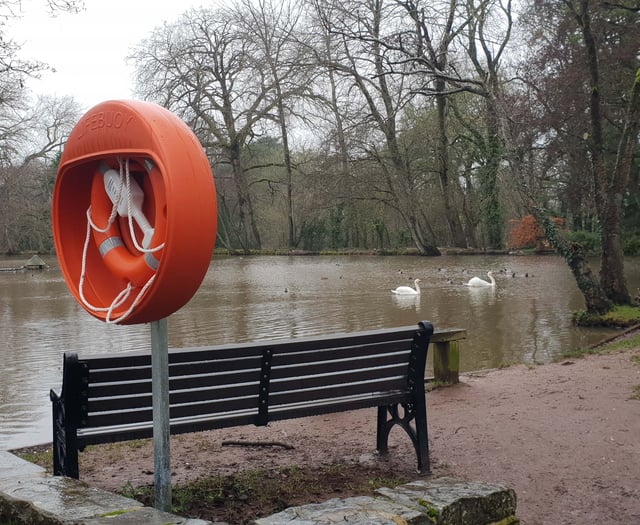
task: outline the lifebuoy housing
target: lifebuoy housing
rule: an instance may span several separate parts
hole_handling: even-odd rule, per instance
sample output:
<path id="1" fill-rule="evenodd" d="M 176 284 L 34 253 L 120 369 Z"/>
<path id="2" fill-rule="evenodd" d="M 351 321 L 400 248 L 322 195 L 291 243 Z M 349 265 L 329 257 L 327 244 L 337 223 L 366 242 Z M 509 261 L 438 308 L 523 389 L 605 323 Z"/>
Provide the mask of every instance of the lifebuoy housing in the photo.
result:
<path id="1" fill-rule="evenodd" d="M 139 101 L 108 101 L 94 107 L 83 116 L 71 133 L 61 158 L 53 196 L 53 228 L 55 245 L 62 272 L 70 291 L 86 311 L 102 321 L 130 324 L 154 321 L 166 317 L 186 304 L 199 287 L 209 266 L 217 232 L 217 207 L 214 181 L 207 157 L 193 132 L 174 114 L 158 105 Z"/>

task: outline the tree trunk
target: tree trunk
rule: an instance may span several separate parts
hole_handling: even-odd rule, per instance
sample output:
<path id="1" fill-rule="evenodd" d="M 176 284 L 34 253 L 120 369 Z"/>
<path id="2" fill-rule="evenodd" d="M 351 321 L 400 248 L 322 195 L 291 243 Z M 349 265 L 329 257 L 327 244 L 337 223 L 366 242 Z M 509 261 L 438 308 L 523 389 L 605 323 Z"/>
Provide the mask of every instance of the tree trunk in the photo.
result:
<path id="1" fill-rule="evenodd" d="M 449 183 L 449 153 L 446 118 L 446 112 L 447 96 L 443 93 L 446 87 L 444 81 L 439 79 L 435 81 L 436 89 L 440 93 L 436 97 L 438 120 L 438 130 L 439 134 L 437 148 L 437 159 L 438 171 L 442 196 L 442 203 L 453 246 L 465 248 L 467 247 L 466 239 L 457 213 L 451 202 L 451 187 Z"/>
<path id="2" fill-rule="evenodd" d="M 499 131 L 498 112 L 493 94 L 489 93 L 486 98 L 486 140 L 485 150 L 486 156 L 482 171 L 482 195 L 483 199 L 482 214 L 489 247 L 496 249 L 502 248 L 503 242 L 504 220 L 500 200 L 498 179 L 500 162 L 502 158 L 502 150 Z"/>
<path id="3" fill-rule="evenodd" d="M 627 304 L 631 301 L 624 274 L 624 258 L 621 241 L 621 219 L 623 196 L 627 186 L 630 164 L 625 165 L 624 159 L 626 154 L 632 156 L 637 140 L 639 107 L 638 96 L 638 74 L 633 86 L 624 129 L 620 140 L 616 165 L 612 172 L 608 173 L 604 156 L 605 151 L 601 102 L 600 70 L 598 55 L 598 44 L 591 28 L 591 15 L 589 7 L 589 0 L 580 0 L 576 18 L 583 34 L 586 50 L 590 81 L 591 150 L 597 211 L 601 225 L 601 238 L 602 250 L 600 276 L 600 284 L 608 299 L 617 304 Z"/>
<path id="4" fill-rule="evenodd" d="M 244 253 L 248 253 L 251 248 L 261 249 L 261 241 L 259 232 L 256 221 L 248 185 L 243 167 L 240 159 L 239 148 L 231 148 L 231 162 L 237 194 L 238 202 L 237 206 L 239 218 L 239 236 Z"/>
<path id="5" fill-rule="evenodd" d="M 601 314 L 605 313 L 611 308 L 612 304 L 593 274 L 583 248 L 579 243 L 569 242 L 560 236 L 556 226 L 550 219 L 537 208 L 532 208 L 532 212 L 537 221 L 542 227 L 546 237 L 557 251 L 565 260 L 570 269 L 585 300 L 586 308 L 589 313 Z"/>
<path id="6" fill-rule="evenodd" d="M 282 142 L 283 148 L 284 162 L 286 173 L 286 201 L 287 211 L 288 233 L 288 246 L 293 249 L 297 243 L 294 217 L 293 198 L 293 173 L 286 121 L 285 111 L 280 88 L 278 83 L 277 87 L 278 97 L 278 110 Z"/>
<path id="7" fill-rule="evenodd" d="M 620 141 L 616 160 L 607 200 L 607 213 L 602 231 L 602 261 L 600 277 L 600 281 L 608 297 L 616 304 L 629 304 L 631 300 L 624 275 L 624 269 L 623 265 L 624 257 L 621 236 L 621 217 L 624 194 L 627 187 L 633 162 L 634 152 L 637 146 L 637 138 L 640 127 L 640 68 L 638 68 L 632 89 L 623 131 Z"/>

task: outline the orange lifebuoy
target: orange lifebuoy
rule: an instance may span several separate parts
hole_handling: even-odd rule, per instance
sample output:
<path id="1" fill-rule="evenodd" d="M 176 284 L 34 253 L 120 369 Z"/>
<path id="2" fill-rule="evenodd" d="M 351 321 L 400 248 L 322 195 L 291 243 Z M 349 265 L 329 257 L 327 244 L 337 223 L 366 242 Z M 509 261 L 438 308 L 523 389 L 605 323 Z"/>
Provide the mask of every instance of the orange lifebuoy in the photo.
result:
<path id="1" fill-rule="evenodd" d="M 95 106 L 82 117 L 70 135 L 62 155 L 54 188 L 52 217 L 55 246 L 62 273 L 71 292 L 86 311 L 102 321 L 130 324 L 154 321 L 166 317 L 186 304 L 197 290 L 209 267 L 217 232 L 217 205 L 213 175 L 203 148 L 189 127 L 171 112 L 155 104 L 141 101 L 108 101 Z M 131 206 L 132 196 L 137 192 L 144 197 L 138 208 L 124 212 L 122 207 Z M 117 191 L 127 191 L 129 200 L 119 201 L 111 184 L 120 180 Z M 131 217 L 137 213 L 148 222 L 149 234 Z"/>
<path id="2" fill-rule="evenodd" d="M 114 204 L 105 189 L 105 176 L 117 171 L 103 162 L 99 167 L 98 173 L 93 177 L 91 192 L 91 219 L 94 226 L 92 230 L 92 236 L 105 263 L 112 273 L 126 279 L 138 288 L 145 285 L 158 269 L 164 241 L 165 227 L 166 220 L 161 213 L 154 214 L 153 223 L 153 235 L 146 251 L 137 249 L 135 244 L 140 244 L 135 233 L 131 235 L 129 221 L 121 217 L 117 220 L 113 220 L 112 215 Z M 160 183 L 161 179 L 154 184 L 154 178 L 160 177 L 155 166 L 151 160 L 142 161 L 146 175 L 150 177 L 151 187 L 155 186 L 154 197 L 156 210 L 163 210 L 166 205 L 166 199 Z M 123 186 L 122 196 L 126 198 L 126 192 Z M 134 178 L 133 183 L 139 187 Z"/>

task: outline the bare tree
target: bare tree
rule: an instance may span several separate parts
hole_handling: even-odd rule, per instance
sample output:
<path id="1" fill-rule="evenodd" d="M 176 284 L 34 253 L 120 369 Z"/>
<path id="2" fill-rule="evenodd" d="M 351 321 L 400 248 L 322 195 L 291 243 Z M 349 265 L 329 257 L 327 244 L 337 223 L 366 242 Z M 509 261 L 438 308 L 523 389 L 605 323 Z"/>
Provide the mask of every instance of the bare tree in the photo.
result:
<path id="1" fill-rule="evenodd" d="M 256 63 L 256 69 L 260 69 L 273 89 L 269 96 L 273 99 L 274 113 L 272 117 L 279 130 L 279 135 L 282 142 L 283 162 L 285 173 L 285 188 L 289 247 L 296 246 L 297 240 L 293 193 L 293 177 L 294 169 L 288 124 L 289 117 L 293 112 L 293 107 L 297 99 L 300 99 L 307 90 L 308 79 L 304 56 L 305 48 L 297 44 L 303 37 L 298 31 L 299 20 L 302 13 L 302 4 L 269 0 L 260 0 L 256 2 L 242 0 L 237 10 L 237 25 L 244 33 L 246 41 L 254 44 L 252 55 Z"/>
<path id="2" fill-rule="evenodd" d="M 374 173 L 380 172 L 380 165 L 368 158 L 372 132 L 369 125 L 367 104 L 359 89 L 353 89 L 352 76 L 339 70 L 332 65 L 341 61 L 343 37 L 329 30 L 322 22 L 324 14 L 320 6 L 315 5 L 313 9 L 308 9 L 303 31 L 310 37 L 299 44 L 310 52 L 315 73 L 310 84 L 310 90 L 305 97 L 305 117 L 314 140 L 315 153 L 313 166 L 307 178 L 306 188 L 314 187 L 315 197 L 309 202 L 318 215 L 326 214 L 331 222 L 331 247 L 336 248 L 339 243 L 335 231 L 339 220 L 341 227 L 350 227 L 363 232 L 354 234 L 359 240 L 366 237 L 367 226 L 384 223 L 384 204 L 371 206 L 371 202 L 377 199 L 387 200 L 387 190 Z M 320 221 L 320 216 L 306 217 L 307 231 L 312 230 L 313 221 Z M 317 184 L 312 183 L 317 178 Z"/>
<path id="3" fill-rule="evenodd" d="M 137 90 L 142 96 L 160 103 L 182 117 L 195 131 L 212 159 L 229 165 L 234 193 L 225 194 L 225 184 L 218 185 L 221 213 L 221 231 L 230 233 L 229 242 L 236 241 L 244 251 L 261 247 L 261 239 L 247 172 L 245 149 L 251 139 L 261 134 L 273 117 L 272 113 L 276 105 L 272 78 L 265 74 L 263 64 L 256 60 L 252 43 L 245 38 L 245 33 L 237 25 L 238 14 L 221 9 L 216 11 L 202 9 L 189 11 L 175 24 L 158 29 L 138 46 L 134 56 L 137 73 Z"/>
<path id="4" fill-rule="evenodd" d="M 483 97 L 486 101 L 485 123 L 488 128 L 482 145 L 485 162 L 481 170 L 482 206 L 485 227 L 491 247 L 502 248 L 503 219 L 499 199 L 497 176 L 500 159 L 498 113 L 496 108 L 499 83 L 498 70 L 501 56 L 509 39 L 511 22 L 511 3 L 448 0 L 440 2 L 423 2 L 419 0 L 394 0 L 385 6 L 385 2 L 350 2 L 339 7 L 332 5 L 332 12 L 346 12 L 345 18 L 351 22 L 343 27 L 333 24 L 330 30 L 352 40 L 360 39 L 374 49 L 385 50 L 381 53 L 383 66 L 373 74 L 376 78 L 381 75 L 406 77 L 402 86 L 413 95 L 419 93 L 434 100 L 437 118 L 435 160 L 440 189 L 441 204 L 452 244 L 456 246 L 467 246 L 467 239 L 462 226 L 460 205 L 456 198 L 459 187 L 456 174 L 452 173 L 449 131 L 449 107 L 451 98 L 457 93 L 466 92 Z M 366 7 L 380 4 L 382 33 L 377 34 L 371 31 L 364 20 Z M 504 15 L 500 21 L 507 22 L 500 36 L 503 42 L 496 44 L 491 40 L 498 32 L 487 29 L 498 11 Z M 458 58 L 452 60 L 450 55 L 460 46 L 464 44 L 463 37 L 467 37 L 467 46 L 472 63 L 470 67 Z M 390 5 L 399 9 L 389 9 Z"/>
<path id="5" fill-rule="evenodd" d="M 14 253 L 25 250 L 50 251 L 52 247 L 50 204 L 56 169 L 55 165 L 67 138 L 80 115 L 79 105 L 70 98 L 59 99 L 50 97 L 42 97 L 26 111 L 21 113 L 21 119 L 17 121 L 11 140 L 13 145 L 10 151 L 6 147 L 1 150 L 8 155 L 0 166 L 0 218 L 0 251 Z"/>
<path id="6" fill-rule="evenodd" d="M 388 47 L 381 43 L 397 31 L 397 24 L 402 22 L 402 14 L 395 3 L 382 0 L 364 0 L 346 4 L 316 1 L 315 6 L 325 31 L 335 35 L 332 44 L 332 56 L 318 56 L 319 63 L 333 69 L 336 74 L 349 79 L 354 89 L 358 90 L 363 102 L 359 112 L 361 119 L 359 125 L 365 132 L 366 140 L 361 144 L 362 150 L 368 157 L 379 162 L 383 183 L 378 189 L 378 195 L 401 216 L 418 250 L 425 255 L 439 255 L 432 229 L 421 196 L 425 183 L 419 175 L 412 172 L 403 154 L 399 139 L 400 132 L 398 128 L 403 111 L 415 96 L 415 91 L 409 86 L 411 78 L 403 74 L 396 74 L 390 65 L 395 62 Z"/>
<path id="7" fill-rule="evenodd" d="M 7 23 L 21 16 L 22 0 L 0 0 L 0 165 L 8 166 L 16 162 L 21 162 L 26 155 L 24 144 L 30 142 L 29 134 L 35 129 L 42 129 L 32 123 L 31 119 L 40 117 L 38 110 L 33 111 L 31 106 L 32 102 L 26 84 L 28 77 L 35 77 L 48 67 L 45 63 L 35 60 L 26 60 L 20 57 L 20 46 L 15 40 L 8 38 L 4 30 Z M 82 5 L 81 0 L 43 0 L 43 4 L 48 8 L 52 15 L 59 11 L 78 11 Z"/>
<path id="8" fill-rule="evenodd" d="M 455 81 L 454 92 L 463 83 L 450 62 L 450 49 L 465 27 L 466 21 L 460 12 L 461 4 L 458 0 L 436 3 L 417 0 L 395 0 L 406 12 L 412 23 L 409 30 L 403 31 L 391 45 L 399 50 L 404 55 L 403 60 L 409 60 L 413 67 L 412 73 L 422 75 L 425 81 L 419 89 L 421 93 L 435 98 L 437 112 L 437 151 L 436 155 L 443 207 L 453 246 L 466 247 L 466 242 L 459 216 L 455 208 L 450 170 L 448 124 L 448 97 L 452 90 L 448 81 Z"/>
<path id="9" fill-rule="evenodd" d="M 501 139 L 502 135 L 500 117 L 503 113 L 501 106 L 505 100 L 502 96 L 503 88 L 503 79 L 500 71 L 502 58 L 510 37 L 513 22 L 511 0 L 467 0 L 468 43 L 467 51 L 481 86 L 485 104 L 484 122 L 485 132 L 479 145 L 482 154 L 479 158 L 481 165 L 479 172 L 481 191 L 483 220 L 490 247 L 501 248 L 503 243 L 504 217 L 500 200 L 499 173 L 503 158 Z"/>
<path id="10" fill-rule="evenodd" d="M 47 68 L 47 64 L 34 60 L 25 60 L 20 57 L 20 47 L 18 43 L 6 37 L 4 29 L 7 23 L 21 15 L 22 2 L 18 0 L 1 0 L 0 5 L 0 211 L 0 251 L 14 253 L 24 250 L 48 251 L 52 249 L 50 214 L 51 191 L 55 174 L 53 163 L 79 114 L 71 100 L 42 97 L 34 103 L 26 86 L 28 77 L 34 77 Z M 53 15 L 57 11 L 77 11 L 82 3 L 78 1 L 49 0 L 43 2 Z"/>
<path id="11" fill-rule="evenodd" d="M 0 216 L 0 252 L 14 254 L 27 251 L 49 252 L 53 247 L 53 241 L 51 233 L 51 214 L 50 210 L 51 192 L 56 169 L 38 162 L 27 165 L 0 167 L 0 208 L 2 212 Z"/>
<path id="12" fill-rule="evenodd" d="M 80 104 L 71 97 L 40 96 L 30 111 L 30 116 L 25 116 L 23 123 L 25 127 L 24 150 L 26 154 L 22 162 L 25 165 L 40 160 L 43 164 L 51 166 L 59 155 L 70 133 L 80 117 L 82 112 Z"/>
<path id="13" fill-rule="evenodd" d="M 0 0 L 0 113 L 8 110 L 21 99 L 26 90 L 25 83 L 26 77 L 35 76 L 49 67 L 44 63 L 36 60 L 27 60 L 20 57 L 20 45 L 14 40 L 6 36 L 4 29 L 7 23 L 21 16 L 22 0 Z M 47 7 L 52 16 L 59 11 L 76 12 L 82 8 L 83 4 L 82 0 L 42 0 L 42 4 Z"/>

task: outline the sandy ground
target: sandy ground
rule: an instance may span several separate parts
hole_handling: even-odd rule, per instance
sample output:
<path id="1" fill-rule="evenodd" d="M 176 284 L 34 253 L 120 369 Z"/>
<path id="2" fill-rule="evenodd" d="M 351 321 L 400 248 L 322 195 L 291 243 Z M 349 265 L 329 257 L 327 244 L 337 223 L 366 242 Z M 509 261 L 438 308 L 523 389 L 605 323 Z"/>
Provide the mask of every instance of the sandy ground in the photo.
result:
<path id="1" fill-rule="evenodd" d="M 518 515 L 524 525 L 603 524 L 640 525 L 640 401 L 634 396 L 640 381 L 640 349 L 609 355 L 590 356 L 536 367 L 516 366 L 510 368 L 462 376 L 460 384 L 430 392 L 427 397 L 432 468 L 432 476 L 448 475 L 463 479 L 501 483 L 515 490 L 518 498 Z M 391 432 L 391 452 L 382 458 L 375 454 L 375 409 L 274 423 L 264 427 L 245 427 L 173 437 L 171 443 L 173 482 L 248 468 L 323 464 L 335 461 L 373 462 L 387 466 L 390 471 L 415 478 L 415 455 L 407 437 L 399 428 Z M 119 446 L 95 447 L 81 455 L 81 480 L 114 491 L 129 483 L 135 485 L 153 483 L 153 452 L 151 443 L 147 441 L 132 449 Z M 225 446 L 223 442 L 235 440 L 285 443 L 294 448 Z"/>

